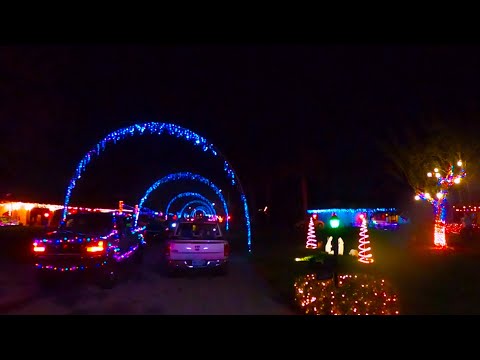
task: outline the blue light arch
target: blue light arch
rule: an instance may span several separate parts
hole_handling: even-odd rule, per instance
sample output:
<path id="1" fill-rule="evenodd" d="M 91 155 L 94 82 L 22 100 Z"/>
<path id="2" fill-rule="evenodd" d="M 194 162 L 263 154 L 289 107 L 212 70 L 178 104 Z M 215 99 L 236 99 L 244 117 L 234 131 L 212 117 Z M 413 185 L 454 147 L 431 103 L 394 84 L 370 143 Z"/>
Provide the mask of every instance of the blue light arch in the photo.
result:
<path id="1" fill-rule="evenodd" d="M 193 211 L 190 213 L 190 217 L 194 217 L 195 213 L 199 211 L 201 211 L 205 217 L 206 215 L 207 217 L 207 213 L 208 209 L 207 209 L 202 206 L 198 206 L 200 207 L 195 207 Z"/>
<path id="2" fill-rule="evenodd" d="M 181 209 L 179 213 L 180 215 L 178 216 L 182 217 L 186 210 L 188 206 L 192 205 L 193 204 L 199 204 L 201 205 L 210 212 L 211 215 L 216 215 L 215 209 L 207 202 L 204 201 L 199 199 L 195 199 L 186 203 Z"/>
<path id="3" fill-rule="evenodd" d="M 194 192 L 184 192 L 178 194 L 171 199 L 168 203 L 166 207 L 164 212 L 168 215 L 169 211 L 170 208 L 175 201 L 182 198 L 187 197 L 192 197 L 200 199 L 207 203 L 214 209 L 214 207 L 213 203 L 204 196 L 202 194 Z"/>
<path id="4" fill-rule="evenodd" d="M 172 181 L 187 180 L 197 181 L 209 186 L 216 194 L 219 198 L 222 203 L 226 213 L 226 217 L 228 218 L 228 208 L 224 197 L 221 189 L 208 179 L 198 174 L 189 172 L 179 172 L 167 175 L 163 177 L 158 180 L 148 188 L 144 195 L 140 200 L 138 205 L 139 209 L 142 209 L 143 205 L 151 193 L 159 187 L 159 186 Z M 136 215 L 135 224 L 137 224 L 140 211 Z M 228 222 L 226 222 L 226 230 L 228 230 Z"/>
<path id="5" fill-rule="evenodd" d="M 65 221 L 72 192 L 75 187 L 77 182 L 81 177 L 87 166 L 93 158 L 98 157 L 105 149 L 108 144 L 114 144 L 127 138 L 146 134 L 155 135 L 161 135 L 166 134 L 186 141 L 201 149 L 205 152 L 209 152 L 214 156 L 218 156 L 222 158 L 224 165 L 224 170 L 232 185 L 236 185 L 240 193 L 240 197 L 244 208 L 244 214 L 247 232 L 247 240 L 248 250 L 251 251 L 251 225 L 249 211 L 245 193 L 238 177 L 229 163 L 216 147 L 205 138 L 188 129 L 182 127 L 171 123 L 155 122 L 148 122 L 134 125 L 119 129 L 110 133 L 85 154 L 78 164 L 66 190 L 62 220 Z"/>

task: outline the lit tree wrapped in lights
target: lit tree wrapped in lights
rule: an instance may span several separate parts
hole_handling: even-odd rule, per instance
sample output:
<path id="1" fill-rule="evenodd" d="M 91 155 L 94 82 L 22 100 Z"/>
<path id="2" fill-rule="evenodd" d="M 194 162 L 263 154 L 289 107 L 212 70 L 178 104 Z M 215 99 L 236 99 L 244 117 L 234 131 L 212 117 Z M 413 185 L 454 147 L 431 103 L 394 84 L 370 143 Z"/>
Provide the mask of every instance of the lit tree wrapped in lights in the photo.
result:
<path id="1" fill-rule="evenodd" d="M 359 250 L 358 257 L 359 255 L 358 261 L 365 263 L 371 263 L 374 261 L 372 256 L 371 250 L 368 232 L 367 221 L 365 214 L 361 214 L 362 223 L 360 229 L 359 236 L 360 236 L 359 240 L 359 244 L 358 248 Z"/>
<path id="2" fill-rule="evenodd" d="M 313 218 L 314 217 L 310 217 L 310 219 L 308 227 L 307 237 L 306 248 L 316 249 L 317 247 L 317 242 L 314 225 Z"/>
<path id="3" fill-rule="evenodd" d="M 435 247 L 440 249 L 447 248 L 445 237 L 445 226 L 447 211 L 447 199 L 463 192 L 463 186 L 457 190 L 454 185 L 467 180 L 461 180 L 466 176 L 465 163 L 469 164 L 469 177 L 471 182 L 478 173 L 479 168 L 476 161 L 466 161 L 477 157 L 480 150 L 480 143 L 476 138 L 477 132 L 475 128 L 476 121 L 463 121 L 459 127 L 457 119 L 443 119 L 433 114 L 432 118 L 421 121 L 411 125 L 403 122 L 401 127 L 388 129 L 390 133 L 383 137 L 378 143 L 383 149 L 387 159 L 386 170 L 398 180 L 408 184 L 413 190 L 415 194 L 415 199 L 428 201 L 433 207 L 435 220 L 434 227 L 434 241 Z M 429 176 L 424 176 L 435 167 L 438 169 Z"/>
<path id="4" fill-rule="evenodd" d="M 447 199 L 449 190 L 453 185 L 458 184 L 466 175 L 464 164 L 460 159 L 456 165 L 450 165 L 443 176 L 440 168 L 435 168 L 433 173 L 428 171 L 427 177 L 436 179 L 433 191 L 434 189 L 436 194 L 434 198 L 427 189 L 426 191 L 417 190 L 415 197 L 416 200 L 425 200 L 432 204 L 434 208 L 435 219 L 434 226 L 434 245 L 438 247 L 447 247 L 445 233 L 447 209 Z"/>

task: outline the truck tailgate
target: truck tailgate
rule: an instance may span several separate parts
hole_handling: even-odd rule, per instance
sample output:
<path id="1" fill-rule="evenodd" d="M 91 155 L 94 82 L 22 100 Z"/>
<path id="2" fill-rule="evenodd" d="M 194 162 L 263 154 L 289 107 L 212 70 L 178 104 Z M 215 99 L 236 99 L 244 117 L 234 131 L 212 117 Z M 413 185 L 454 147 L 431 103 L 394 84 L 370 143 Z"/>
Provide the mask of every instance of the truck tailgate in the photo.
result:
<path id="1" fill-rule="evenodd" d="M 225 247 L 228 243 L 224 240 L 175 240 L 173 241 L 169 241 L 170 253 L 170 259 L 174 260 L 177 259 L 221 259 L 225 257 Z"/>

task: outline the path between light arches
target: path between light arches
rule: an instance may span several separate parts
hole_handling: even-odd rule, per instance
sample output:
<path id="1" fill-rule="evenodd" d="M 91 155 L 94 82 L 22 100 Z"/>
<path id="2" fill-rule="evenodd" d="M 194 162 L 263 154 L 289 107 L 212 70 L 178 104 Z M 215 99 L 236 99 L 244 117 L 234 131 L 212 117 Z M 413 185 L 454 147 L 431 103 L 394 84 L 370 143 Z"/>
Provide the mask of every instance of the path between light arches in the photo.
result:
<path id="1" fill-rule="evenodd" d="M 144 265 L 125 278 L 112 290 L 103 290 L 91 284 L 84 284 L 77 286 L 68 285 L 50 290 L 40 290 L 34 281 L 33 274 L 27 264 L 15 265 L 17 272 L 21 270 L 23 279 L 21 283 L 25 290 L 19 298 L 16 305 L 15 299 L 10 298 L 8 304 L 0 298 L 0 312 L 11 314 L 110 314 L 185 315 L 294 315 L 295 313 L 288 305 L 276 301 L 265 280 L 258 275 L 245 255 L 232 255 L 229 275 L 223 276 L 198 275 L 169 278 L 158 270 L 158 244 L 149 248 Z M 2 269 L 1 275 L 6 274 L 8 269 Z M 9 281 L 2 275 L 2 282 Z"/>

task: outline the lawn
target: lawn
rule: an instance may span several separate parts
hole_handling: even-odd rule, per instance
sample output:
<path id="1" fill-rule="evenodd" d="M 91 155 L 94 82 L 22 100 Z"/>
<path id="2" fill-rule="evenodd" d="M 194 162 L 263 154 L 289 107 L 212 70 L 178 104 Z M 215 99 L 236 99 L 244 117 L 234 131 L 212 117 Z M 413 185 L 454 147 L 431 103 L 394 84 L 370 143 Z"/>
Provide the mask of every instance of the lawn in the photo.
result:
<path id="1" fill-rule="evenodd" d="M 433 250 L 433 230 L 424 227 L 414 228 L 406 226 L 400 230 L 391 232 L 372 229 L 368 231 L 374 262 L 370 264 L 362 264 L 354 257 L 347 254 L 351 248 L 358 248 L 359 228 L 343 228 L 339 234 L 345 242 L 345 255 L 338 257 L 338 274 L 367 274 L 379 279 L 383 279 L 391 285 L 397 297 L 400 315 L 480 315 L 480 239 L 480 235 L 473 239 L 471 244 L 461 246 L 458 236 L 447 237 L 447 243 L 453 246 L 453 250 Z M 273 297 L 297 310 L 300 315 L 304 311 L 295 300 L 296 291 L 293 283 L 309 274 L 317 274 L 324 277 L 331 276 L 331 261 L 333 257 L 320 250 L 306 249 L 306 232 L 293 229 L 283 229 L 273 228 L 261 233 L 255 232 L 252 237 L 252 252 L 249 256 L 256 269 L 268 282 Z M 32 238 L 45 232 L 44 228 L 21 227 L 0 228 L 0 257 L 26 263 L 30 262 Z M 244 237 L 231 238 L 233 244 L 232 251 L 244 251 L 245 245 Z M 297 262 L 294 258 L 315 255 L 323 262 Z M 325 242 L 329 231 L 317 231 L 317 239 Z"/>
<path id="2" fill-rule="evenodd" d="M 368 230 L 374 262 L 370 264 L 358 263 L 357 258 L 348 255 L 350 248 L 358 248 L 358 228 L 344 228 L 340 235 L 345 242 L 345 255 L 338 257 L 338 273 L 343 274 L 367 274 L 377 279 L 383 279 L 390 285 L 396 295 L 400 314 L 409 315 L 441 315 L 463 315 L 480 314 L 480 289 L 477 285 L 480 280 L 480 238 L 475 238 L 468 246 L 460 246 L 457 236 L 447 238 L 447 244 L 455 244 L 451 250 L 433 250 L 433 231 L 406 226 L 398 231 Z M 294 284 L 296 280 L 305 278 L 306 274 L 317 273 L 321 275 L 328 271 L 332 257 L 319 250 L 306 249 L 306 233 L 292 230 L 283 230 L 276 233 L 272 231 L 255 235 L 252 260 L 258 270 L 268 281 L 272 289 L 282 300 L 298 309 L 299 313 L 303 311 L 295 300 L 295 291 Z M 296 262 L 295 258 L 315 254 L 326 259 L 326 263 Z M 317 231 L 317 240 L 326 240 L 327 231 Z"/>

